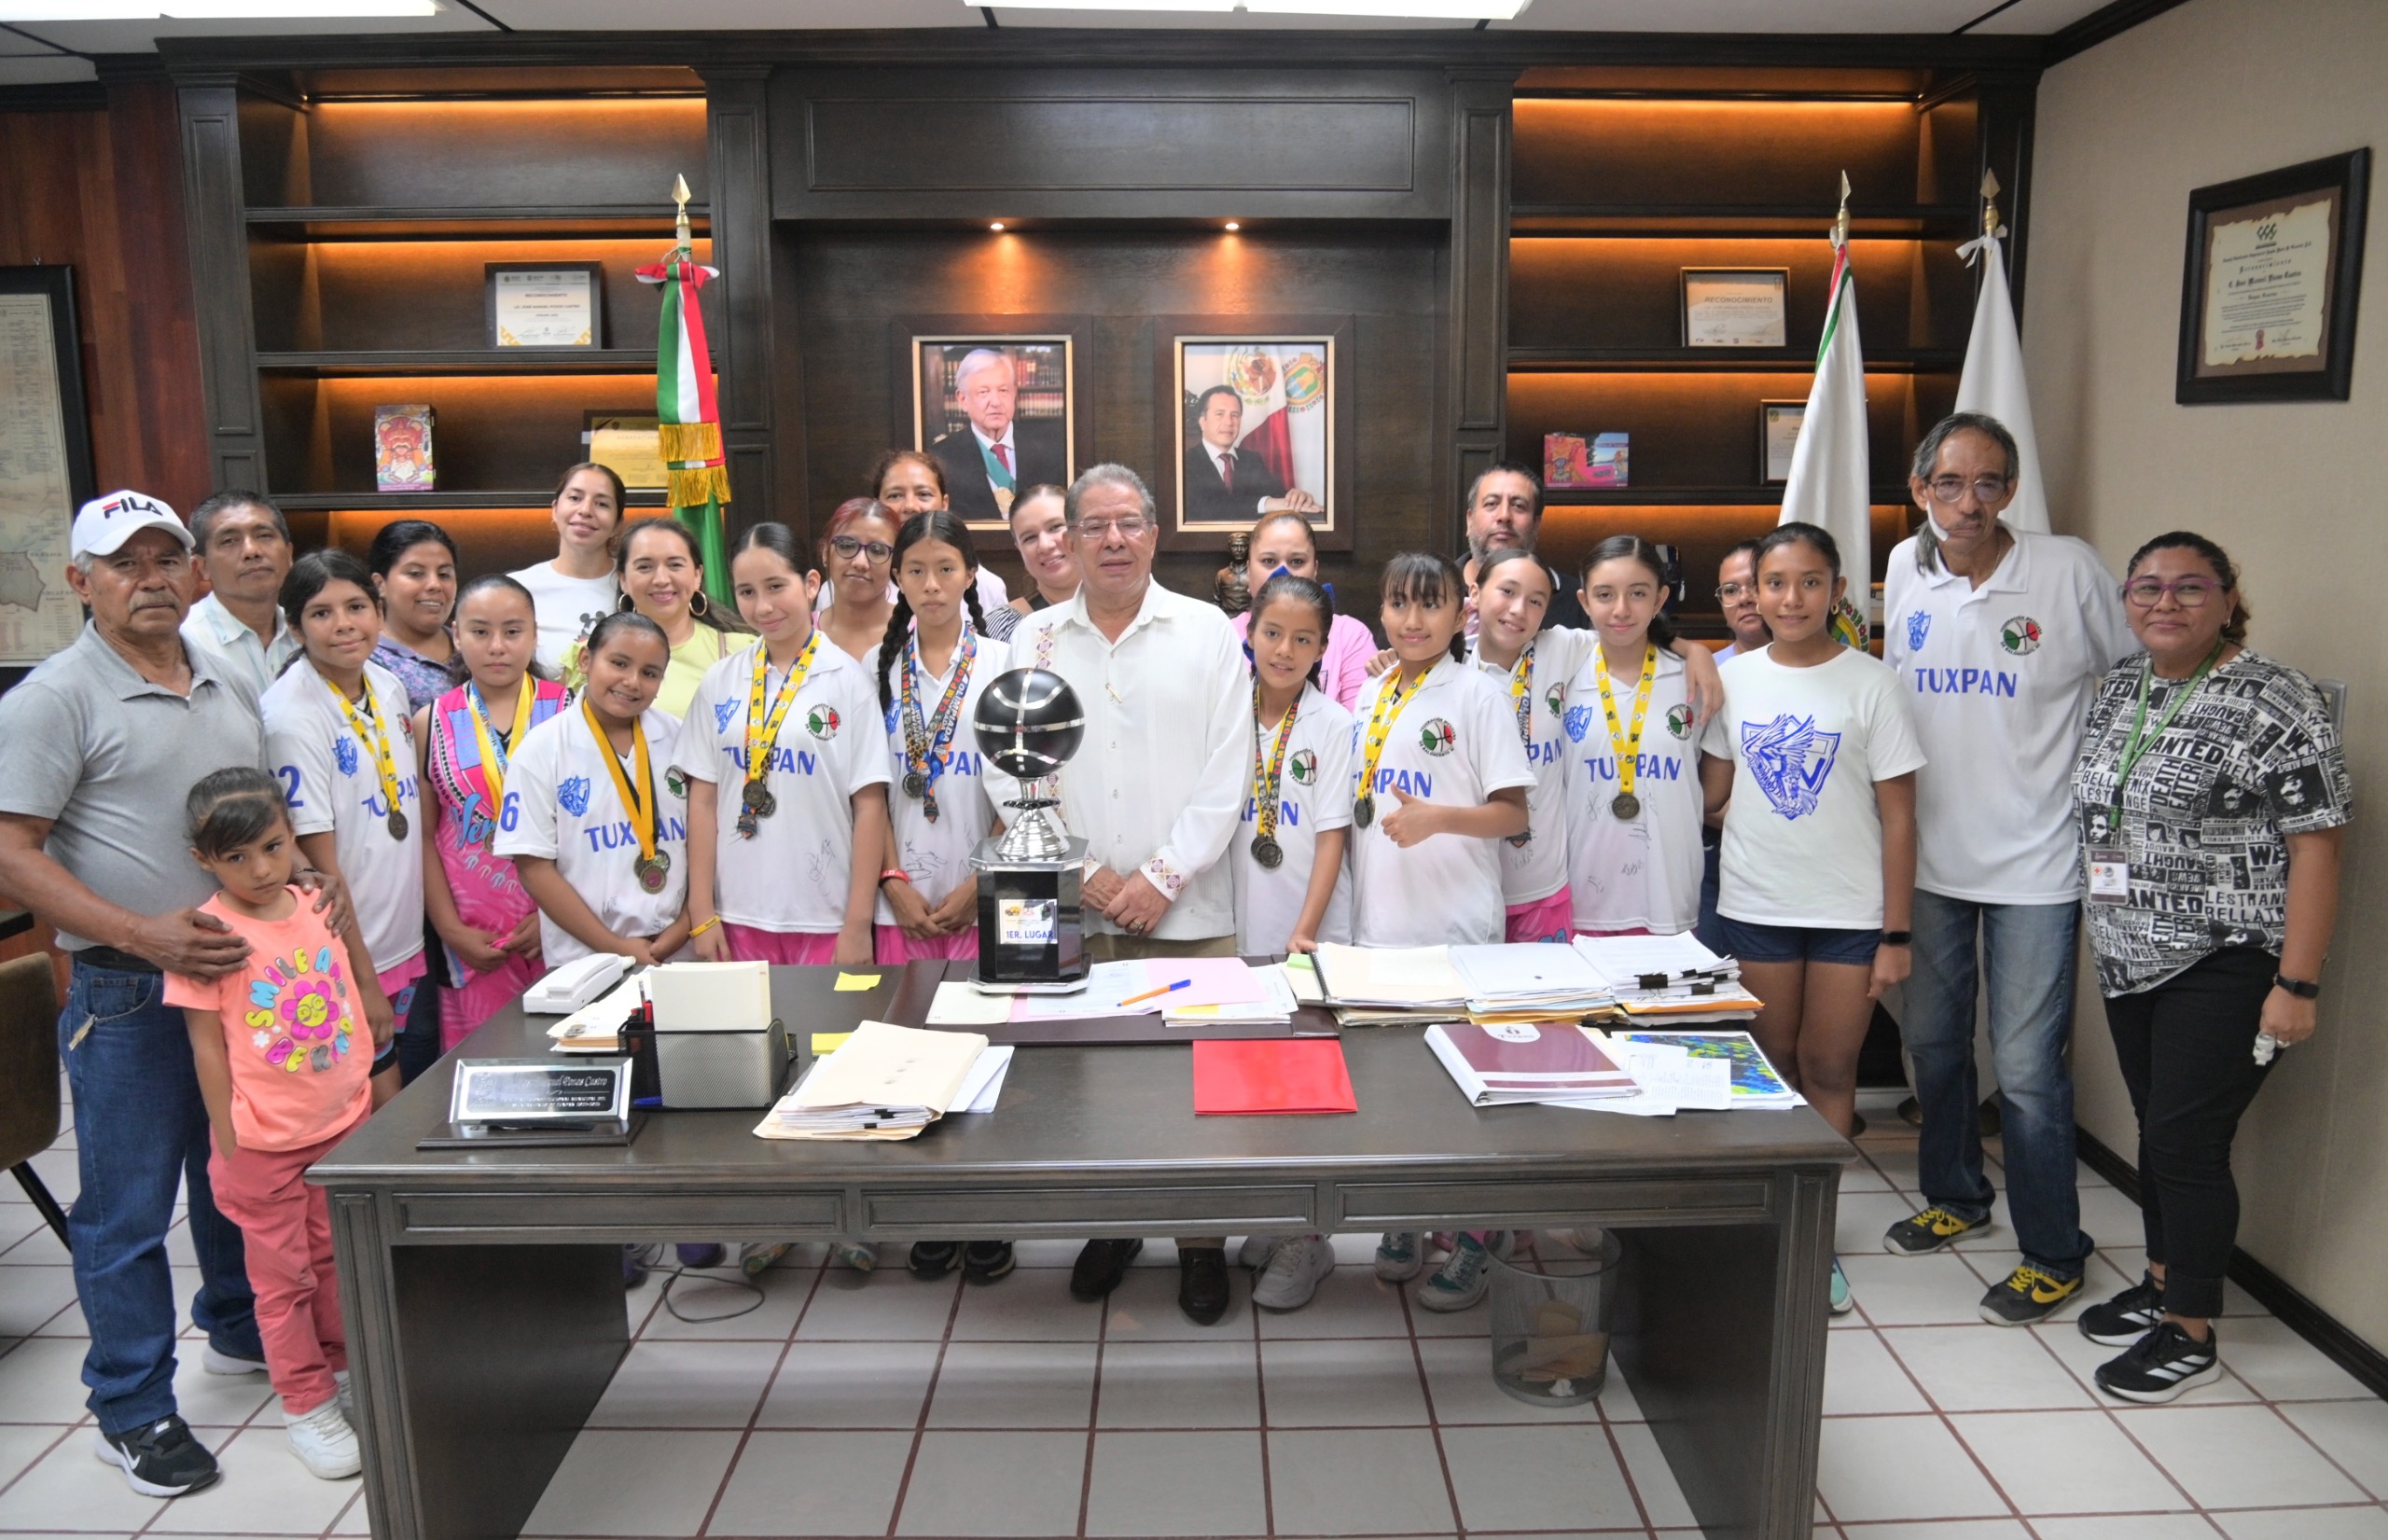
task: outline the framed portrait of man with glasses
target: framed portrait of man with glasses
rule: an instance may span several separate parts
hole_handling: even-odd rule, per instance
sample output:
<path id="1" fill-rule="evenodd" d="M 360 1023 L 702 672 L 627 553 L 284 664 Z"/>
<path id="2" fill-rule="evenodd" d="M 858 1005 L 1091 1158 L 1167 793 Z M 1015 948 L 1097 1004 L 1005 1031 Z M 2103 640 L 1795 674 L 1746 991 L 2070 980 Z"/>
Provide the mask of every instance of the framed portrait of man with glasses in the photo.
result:
<path id="1" fill-rule="evenodd" d="M 1080 390 L 1090 325 L 1083 316 L 900 316 L 894 324 L 899 353 L 898 378 L 909 383 L 900 394 L 895 441 L 934 457 L 943 475 L 948 506 L 977 531 L 1007 532 L 1011 505 L 1020 491 L 1043 483 L 1068 485 L 1080 465 L 1087 437 Z"/>

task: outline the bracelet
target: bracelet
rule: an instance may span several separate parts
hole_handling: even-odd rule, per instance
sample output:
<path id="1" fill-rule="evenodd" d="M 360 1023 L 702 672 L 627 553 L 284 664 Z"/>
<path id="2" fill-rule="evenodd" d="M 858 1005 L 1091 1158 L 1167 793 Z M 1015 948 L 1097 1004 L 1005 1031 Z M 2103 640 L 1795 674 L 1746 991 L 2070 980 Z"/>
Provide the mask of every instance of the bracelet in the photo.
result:
<path id="1" fill-rule="evenodd" d="M 693 926 L 688 933 L 687 939 L 692 940 L 720 924 L 719 915 L 715 915 Z"/>
<path id="2" fill-rule="evenodd" d="M 879 881 L 882 885 L 890 881 L 898 881 L 909 883 L 910 880 L 907 872 L 899 868 L 891 867 L 882 870 L 879 875 Z"/>
<path id="3" fill-rule="evenodd" d="M 1908 946 L 1911 944 L 1911 932 L 1908 930 L 1883 930 L 1881 935 L 1881 944 L 1887 946 Z"/>
<path id="4" fill-rule="evenodd" d="M 2320 987 L 2318 981 L 2301 980 L 2276 974 L 2273 980 L 2273 985 L 2298 998 L 2311 1000 L 2318 997 Z"/>

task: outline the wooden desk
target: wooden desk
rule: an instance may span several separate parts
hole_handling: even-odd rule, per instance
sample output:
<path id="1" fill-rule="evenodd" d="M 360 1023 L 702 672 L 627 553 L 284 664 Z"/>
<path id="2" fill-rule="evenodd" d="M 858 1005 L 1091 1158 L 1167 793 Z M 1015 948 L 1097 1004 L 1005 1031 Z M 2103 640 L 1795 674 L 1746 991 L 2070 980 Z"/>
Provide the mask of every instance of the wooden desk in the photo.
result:
<path id="1" fill-rule="evenodd" d="M 329 1197 L 364 1441 L 368 1517 L 378 1540 L 516 1536 L 627 1350 L 618 1246 L 655 1239 L 912 1241 L 978 1233 L 1023 1238 L 1608 1225 L 1628 1243 L 1628 1286 L 1616 1349 L 1693 1509 L 1710 1535 L 1803 1540 L 1812 1527 L 1838 1172 L 1851 1148 L 1809 1109 L 1632 1118 L 1532 1106 L 1472 1110 L 1411 1028 L 1354 1030 L 1342 1039 L 1361 1110 L 1347 1117 L 1196 1118 L 1191 1110 L 1189 1049 L 1176 1046 L 1020 1047 L 993 1116 L 949 1119 L 912 1142 L 886 1145 L 771 1142 L 752 1136 L 759 1111 L 659 1113 L 629 1147 L 416 1151 L 415 1141 L 445 1120 L 453 1060 L 444 1060 L 312 1171 Z M 774 1003 L 799 1035 L 851 1027 L 892 991 L 835 994 L 830 968 L 774 968 Z M 463 1047 L 469 1058 L 545 1052 L 548 1020 L 507 1009 Z"/>

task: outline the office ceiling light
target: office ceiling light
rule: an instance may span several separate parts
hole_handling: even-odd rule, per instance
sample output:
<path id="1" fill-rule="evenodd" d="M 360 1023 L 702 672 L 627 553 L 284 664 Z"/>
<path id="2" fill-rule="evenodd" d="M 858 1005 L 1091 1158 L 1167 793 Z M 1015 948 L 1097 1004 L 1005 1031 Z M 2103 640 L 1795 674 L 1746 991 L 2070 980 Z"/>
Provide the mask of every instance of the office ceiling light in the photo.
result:
<path id="1" fill-rule="evenodd" d="M 1320 15 L 1406 21 L 1428 20 L 1504 21 L 1515 19 L 1533 0 L 996 0 L 1003 8 L 1025 8 L 1151 12 L 1231 12 L 1240 10 L 1254 14 Z"/>
<path id="2" fill-rule="evenodd" d="M 992 232 L 1004 232 L 1007 227 L 1004 221 L 990 222 L 989 228 Z"/>
<path id="3" fill-rule="evenodd" d="M 1224 229 L 1229 232 L 1235 232 L 1241 230 L 1241 222 L 1236 220 L 1227 220 L 1224 225 Z"/>
<path id="4" fill-rule="evenodd" d="M 440 0 L 163 0 L 148 5 L 120 3 L 117 0 L 0 0 L 0 21 L 29 22 L 185 20 L 195 21 L 254 20 L 354 19 L 427 17 L 440 13 Z"/>

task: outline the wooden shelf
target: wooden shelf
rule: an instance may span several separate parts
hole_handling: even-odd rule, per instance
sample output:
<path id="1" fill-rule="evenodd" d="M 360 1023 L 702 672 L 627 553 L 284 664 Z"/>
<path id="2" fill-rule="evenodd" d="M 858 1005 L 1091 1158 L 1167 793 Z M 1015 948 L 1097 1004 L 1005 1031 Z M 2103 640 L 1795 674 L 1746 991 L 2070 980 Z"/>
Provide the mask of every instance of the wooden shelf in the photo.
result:
<path id="1" fill-rule="evenodd" d="M 1766 506 L 1781 505 L 1784 488 L 1778 485 L 1763 487 L 1632 487 L 1618 489 L 1553 488 L 1545 493 L 1547 506 Z M 1871 506 L 1906 506 L 1909 500 L 1905 487 L 1877 486 L 1868 490 Z"/>
<path id="2" fill-rule="evenodd" d="M 1813 352 L 1792 349 L 1684 349 L 1657 351 L 1630 349 L 1548 349 L 1512 346 L 1507 353 L 1510 373 L 1578 373 L 1773 374 L 1813 371 Z M 1962 350 L 1867 349 L 1864 363 L 1867 373 L 1902 373 L 1961 368 Z"/>
<path id="3" fill-rule="evenodd" d="M 249 227 L 259 233 L 296 235 L 310 240 L 385 240 L 493 237 L 511 239 L 657 236 L 668 239 L 675 230 L 674 215 L 659 202 L 632 205 L 481 206 L 251 206 L 244 215 Z M 692 231 L 709 231 L 709 213 L 703 205 L 690 204 Z"/>
<path id="4" fill-rule="evenodd" d="M 546 375 L 577 373 L 629 373 L 655 369 L 658 354 L 655 349 L 499 348 L 495 349 L 269 352 L 257 354 L 257 368 L 283 374 L 321 377 L 402 375 Z"/>
<path id="5" fill-rule="evenodd" d="M 554 500 L 551 492 L 535 490 L 476 491 L 443 490 L 426 493 L 275 493 L 271 500 L 285 512 L 353 510 L 396 516 L 410 511 L 548 508 Z M 631 507 L 663 507 L 663 489 L 631 489 L 627 500 Z"/>
<path id="6" fill-rule="evenodd" d="M 1773 237 L 1808 234 L 1822 239 L 1832 223 L 1831 211 L 1813 204 L 1750 205 L 1514 203 L 1511 210 L 1512 234 L 1595 238 L 1643 236 Z M 1963 239 L 1978 232 L 1978 208 L 1969 204 L 1852 205 L 1852 236 L 1858 238 L 1916 239 L 1929 237 Z"/>

